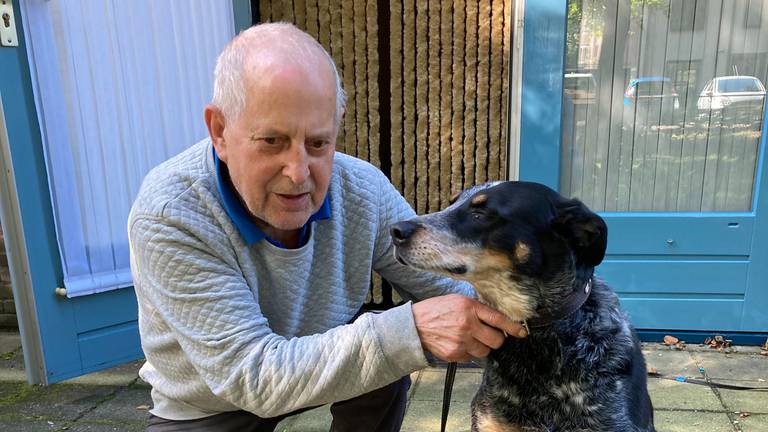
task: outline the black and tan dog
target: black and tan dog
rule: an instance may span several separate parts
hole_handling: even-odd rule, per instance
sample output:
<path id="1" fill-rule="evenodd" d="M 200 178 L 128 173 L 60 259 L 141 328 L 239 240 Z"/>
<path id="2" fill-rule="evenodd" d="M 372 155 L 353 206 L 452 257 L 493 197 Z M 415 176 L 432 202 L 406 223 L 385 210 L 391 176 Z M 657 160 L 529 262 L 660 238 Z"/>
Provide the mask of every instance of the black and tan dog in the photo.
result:
<path id="1" fill-rule="evenodd" d="M 526 339 L 511 338 L 488 356 L 481 386 L 472 403 L 472 430 L 483 432 L 521 431 L 654 431 L 653 411 L 646 384 L 646 367 L 634 329 L 620 308 L 617 296 L 605 283 L 593 277 L 593 269 L 603 260 L 607 242 L 607 228 L 603 220 L 578 200 L 565 198 L 544 185 L 524 182 L 498 182 L 478 186 L 463 192 L 451 206 L 442 211 L 395 224 L 392 229 L 396 257 L 402 264 L 468 281 L 474 285 L 480 300 L 529 326 L 530 334 Z"/>

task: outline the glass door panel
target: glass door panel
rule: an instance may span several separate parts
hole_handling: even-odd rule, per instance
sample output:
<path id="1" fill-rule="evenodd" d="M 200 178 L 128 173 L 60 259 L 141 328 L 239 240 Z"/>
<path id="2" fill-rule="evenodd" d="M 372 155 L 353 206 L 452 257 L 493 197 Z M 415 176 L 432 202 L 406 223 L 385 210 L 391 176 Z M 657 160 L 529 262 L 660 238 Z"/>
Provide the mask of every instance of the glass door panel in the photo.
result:
<path id="1" fill-rule="evenodd" d="M 768 22 L 764 17 L 768 8 L 763 0 L 569 0 L 568 4 L 564 83 L 560 188 L 563 194 L 580 198 L 593 209 L 605 212 L 747 212 L 752 210 L 768 76 Z"/>

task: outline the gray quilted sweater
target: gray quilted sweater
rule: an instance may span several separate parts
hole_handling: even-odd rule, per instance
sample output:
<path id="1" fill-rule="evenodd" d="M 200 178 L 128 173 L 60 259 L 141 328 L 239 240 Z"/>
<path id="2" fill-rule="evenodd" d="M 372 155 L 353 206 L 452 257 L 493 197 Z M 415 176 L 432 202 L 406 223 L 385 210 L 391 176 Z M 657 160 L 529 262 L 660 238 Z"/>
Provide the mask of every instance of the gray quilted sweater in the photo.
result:
<path id="1" fill-rule="evenodd" d="M 366 298 L 372 269 L 398 286 L 406 298 L 418 299 L 454 292 L 474 295 L 469 286 L 411 271 L 394 261 L 388 226 L 415 213 L 378 169 L 363 161 L 336 153 L 330 191 L 332 218 L 313 222 L 308 244 L 296 250 L 281 249 L 263 240 L 248 247 L 225 211 L 217 188 L 210 140 L 205 140 L 152 170 L 146 177 L 131 212 L 128 225 L 134 281 L 139 304 L 139 325 L 146 362 L 139 375 L 152 386 L 153 414 L 168 419 L 193 419 L 242 408 L 261 417 L 273 417 L 302 408 L 351 398 L 387 384 L 427 365 L 416 331 L 410 303 L 379 314 L 367 314 L 347 326 Z"/>

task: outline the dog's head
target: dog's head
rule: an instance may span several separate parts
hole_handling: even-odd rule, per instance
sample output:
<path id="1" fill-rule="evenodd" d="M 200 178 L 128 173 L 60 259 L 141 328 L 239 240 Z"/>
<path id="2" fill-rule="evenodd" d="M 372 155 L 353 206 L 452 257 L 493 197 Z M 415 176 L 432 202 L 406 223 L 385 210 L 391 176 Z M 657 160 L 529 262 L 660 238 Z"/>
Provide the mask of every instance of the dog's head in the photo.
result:
<path id="1" fill-rule="evenodd" d="M 396 223 L 391 229 L 396 259 L 402 264 L 468 281 L 474 285 L 482 301 L 507 313 L 512 319 L 527 319 L 543 309 L 557 307 L 558 298 L 569 293 L 579 274 L 589 272 L 603 260 L 607 243 L 607 228 L 603 220 L 578 200 L 565 198 L 545 185 L 527 182 L 496 182 L 477 186 L 465 191 L 445 210 Z"/>

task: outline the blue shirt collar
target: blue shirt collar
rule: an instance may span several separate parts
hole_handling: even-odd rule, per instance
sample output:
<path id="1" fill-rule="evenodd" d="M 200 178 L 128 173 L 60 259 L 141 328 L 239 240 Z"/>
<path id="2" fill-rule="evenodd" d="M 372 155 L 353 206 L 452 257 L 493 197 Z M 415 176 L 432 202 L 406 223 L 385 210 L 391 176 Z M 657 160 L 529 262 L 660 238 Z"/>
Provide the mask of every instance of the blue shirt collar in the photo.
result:
<path id="1" fill-rule="evenodd" d="M 215 163 L 218 190 L 222 198 L 225 210 L 232 221 L 249 246 L 261 240 L 266 239 L 271 243 L 279 247 L 284 248 L 282 244 L 276 240 L 272 239 L 253 222 L 250 214 L 241 202 L 230 182 L 225 180 L 224 175 L 226 171 L 226 164 L 220 161 L 216 153 L 215 148 L 212 147 L 213 156 Z M 306 243 L 307 231 L 310 224 L 314 221 L 331 218 L 330 195 L 331 194 L 327 193 L 323 202 L 318 211 L 311 215 L 306 224 L 301 228 L 300 237 L 300 247 Z"/>

